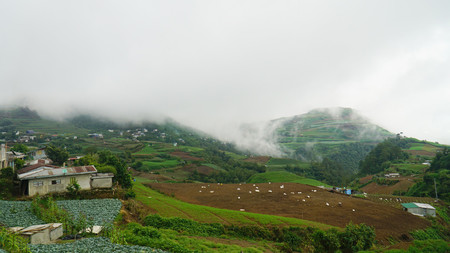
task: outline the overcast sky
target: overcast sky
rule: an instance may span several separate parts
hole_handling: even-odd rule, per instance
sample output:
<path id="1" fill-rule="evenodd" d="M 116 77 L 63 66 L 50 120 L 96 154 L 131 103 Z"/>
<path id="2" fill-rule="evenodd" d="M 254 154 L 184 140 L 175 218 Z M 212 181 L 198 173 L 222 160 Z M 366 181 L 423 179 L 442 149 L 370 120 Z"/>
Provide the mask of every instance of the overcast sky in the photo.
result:
<path id="1" fill-rule="evenodd" d="M 126 119 L 153 119 L 168 116 L 183 123 L 227 139 L 236 138 L 235 129 L 243 122 L 256 122 L 305 113 L 311 109 L 327 107 L 352 107 L 377 124 L 395 133 L 403 131 L 405 135 L 450 144 L 450 0 L 436 1 L 378 1 L 260 1 L 231 0 L 219 1 L 166 1 L 93 1 L 7 1 L 0 0 L 0 105 L 26 105 L 44 115 L 60 119 L 79 112 L 88 112 Z"/>

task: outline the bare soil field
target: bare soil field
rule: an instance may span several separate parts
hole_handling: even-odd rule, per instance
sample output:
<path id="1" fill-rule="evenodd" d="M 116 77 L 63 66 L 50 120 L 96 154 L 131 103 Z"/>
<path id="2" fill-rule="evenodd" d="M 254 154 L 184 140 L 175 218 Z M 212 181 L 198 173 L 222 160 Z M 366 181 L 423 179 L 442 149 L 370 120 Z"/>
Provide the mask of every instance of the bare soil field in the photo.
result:
<path id="1" fill-rule="evenodd" d="M 434 157 L 436 155 L 435 152 L 428 151 L 424 150 L 406 150 L 406 152 L 412 155 L 416 155 L 427 156 Z"/>
<path id="2" fill-rule="evenodd" d="M 365 192 L 371 194 L 393 194 L 395 190 L 396 191 L 407 191 L 411 186 L 415 184 L 414 179 L 413 177 L 404 177 L 400 178 L 395 178 L 395 180 L 399 180 L 399 182 L 393 185 L 379 185 L 374 182 L 371 183 L 360 189 L 364 191 Z"/>
<path id="3" fill-rule="evenodd" d="M 429 221 L 423 218 L 415 216 L 398 208 L 369 200 L 357 198 L 307 185 L 290 183 L 233 184 L 175 184 L 153 183 L 146 185 L 167 194 L 174 196 L 178 199 L 190 203 L 220 208 L 257 213 L 274 215 L 297 218 L 319 222 L 339 227 L 345 227 L 350 221 L 356 224 L 363 223 L 374 227 L 380 244 L 389 245 L 387 238 L 391 237 L 403 241 L 410 239 L 409 231 L 425 228 L 430 225 Z"/>

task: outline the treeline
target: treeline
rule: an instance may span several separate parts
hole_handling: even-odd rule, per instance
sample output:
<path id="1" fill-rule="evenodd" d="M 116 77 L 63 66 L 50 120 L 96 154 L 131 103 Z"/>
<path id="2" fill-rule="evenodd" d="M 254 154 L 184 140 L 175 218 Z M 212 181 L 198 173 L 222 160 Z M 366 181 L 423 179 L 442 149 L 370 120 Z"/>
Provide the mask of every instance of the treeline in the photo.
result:
<path id="1" fill-rule="evenodd" d="M 446 147 L 442 152 L 438 152 L 432 162 L 430 167 L 426 172 L 423 178 L 423 181 L 417 183 L 410 188 L 406 194 L 410 196 L 429 197 L 435 197 L 437 192 L 438 198 L 450 202 L 450 152 Z M 436 189 L 434 188 L 436 183 Z"/>
<path id="2" fill-rule="evenodd" d="M 265 172 L 266 168 L 263 166 L 256 163 L 242 161 L 234 159 L 223 151 L 217 149 L 211 148 L 212 149 L 207 149 L 202 153 L 202 157 L 209 163 L 214 164 L 222 168 L 224 171 L 214 172 L 209 175 L 202 174 L 195 171 L 188 177 L 188 180 L 216 183 L 233 183 L 246 182 L 253 174 Z"/>
<path id="3" fill-rule="evenodd" d="M 372 174 L 376 174 L 385 170 L 390 167 L 391 162 L 400 162 L 409 158 L 409 154 L 403 151 L 401 147 L 405 142 L 405 140 L 398 138 L 390 138 L 379 144 L 372 150 L 369 153 L 359 164 L 359 175 L 362 176 Z"/>
<path id="4" fill-rule="evenodd" d="M 339 250 L 342 252 L 355 252 L 370 249 L 375 239 L 375 232 L 373 228 L 363 224 L 355 225 L 350 223 L 342 232 L 335 229 L 330 229 L 326 231 L 311 227 L 264 227 L 252 225 L 245 226 L 227 225 L 215 223 L 200 223 L 196 221 L 180 218 L 165 218 L 156 214 L 147 216 L 144 220 L 142 225 L 135 223 L 130 223 L 124 233 L 125 240 L 129 243 L 163 249 L 172 252 L 194 252 L 187 247 L 179 244 L 173 241 L 163 240 L 162 231 L 171 230 L 190 236 L 220 237 L 224 236 L 250 240 L 262 240 L 274 242 L 279 244 L 279 250 L 286 252 L 335 252 Z"/>

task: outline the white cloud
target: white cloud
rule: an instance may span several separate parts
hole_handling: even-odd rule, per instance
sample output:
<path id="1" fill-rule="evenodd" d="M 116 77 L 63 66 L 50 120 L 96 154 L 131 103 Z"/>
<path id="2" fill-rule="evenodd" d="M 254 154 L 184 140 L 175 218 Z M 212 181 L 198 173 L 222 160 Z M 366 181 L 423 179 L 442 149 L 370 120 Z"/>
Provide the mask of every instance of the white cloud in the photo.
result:
<path id="1" fill-rule="evenodd" d="M 117 118 L 133 119 L 169 116 L 184 123 L 228 139 L 241 139 L 236 130 L 240 123 L 265 120 L 303 113 L 313 108 L 332 106 L 350 106 L 358 109 L 371 119 L 393 131 L 402 131 L 421 138 L 450 143 L 449 122 L 449 61 L 450 1 L 435 1 L 187 1 L 78 1 L 74 2 L 48 1 L 30 2 L 0 1 L 0 86 L 2 93 L 0 104 L 26 104 L 49 116 L 62 117 L 72 112 L 94 112 Z"/>

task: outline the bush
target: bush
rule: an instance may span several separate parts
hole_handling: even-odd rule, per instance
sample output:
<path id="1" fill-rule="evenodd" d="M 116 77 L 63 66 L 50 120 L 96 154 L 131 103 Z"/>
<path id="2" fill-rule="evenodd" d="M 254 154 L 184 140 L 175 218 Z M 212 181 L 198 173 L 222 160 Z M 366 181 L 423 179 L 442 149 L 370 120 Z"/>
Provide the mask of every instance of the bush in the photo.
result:
<path id="1" fill-rule="evenodd" d="M 28 241 L 24 238 L 20 236 L 10 232 L 5 228 L 0 226 L 0 249 L 3 249 L 9 252 L 15 252 L 20 253 L 24 252 L 26 253 L 31 252 L 28 245 Z"/>
<path id="2" fill-rule="evenodd" d="M 373 228 L 364 224 L 355 225 L 351 223 L 346 226 L 344 233 L 339 235 L 341 244 L 341 249 L 343 253 L 350 252 L 357 252 L 363 250 L 370 249 L 375 238 L 375 232 Z"/>
<path id="3" fill-rule="evenodd" d="M 410 247 L 407 252 L 414 253 L 430 252 L 437 253 L 445 253 L 450 252 L 450 248 L 449 243 L 445 241 L 440 239 L 438 240 L 434 239 L 430 239 L 428 240 L 418 240 L 414 241 L 413 246 Z"/>

